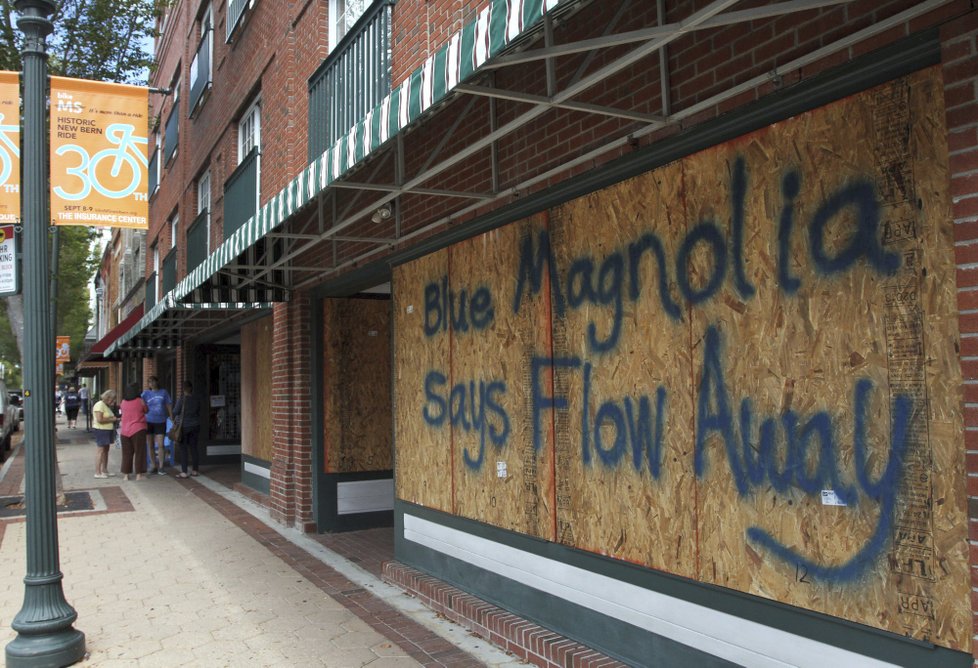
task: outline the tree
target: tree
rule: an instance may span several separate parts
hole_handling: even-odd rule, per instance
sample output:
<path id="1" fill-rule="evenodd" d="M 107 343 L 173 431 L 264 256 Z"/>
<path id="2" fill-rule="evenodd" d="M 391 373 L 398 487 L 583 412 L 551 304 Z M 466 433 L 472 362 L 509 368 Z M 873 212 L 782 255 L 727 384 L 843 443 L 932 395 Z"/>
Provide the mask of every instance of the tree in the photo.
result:
<path id="1" fill-rule="evenodd" d="M 146 84 L 153 57 L 145 50 L 145 46 L 156 33 L 156 21 L 162 11 L 172 0 L 61 0 L 53 17 L 55 31 L 49 42 L 49 69 L 53 75 L 123 83 Z M 0 69 L 14 71 L 21 70 L 20 50 L 22 43 L 22 34 L 17 30 L 12 0 L 0 0 Z"/>
<path id="2" fill-rule="evenodd" d="M 121 83 L 146 84 L 153 59 L 146 49 L 148 43 L 156 34 L 156 22 L 161 13 L 173 0 L 61 0 L 53 17 L 55 31 L 49 42 L 49 71 L 53 75 Z M 91 316 L 87 290 L 96 266 L 90 257 L 92 232 L 87 228 L 62 228 L 60 252 L 56 334 L 72 335 L 73 349 L 82 342 Z M 22 34 L 16 28 L 16 18 L 12 0 L 0 0 L 0 70 L 21 71 Z M 23 348 L 23 302 L 20 294 L 5 299 L 5 312 L 0 325 L 0 346 L 4 345 L 7 331 L 12 331 L 16 344 L 18 362 Z M 5 350 L 0 350 L 0 359 L 7 359 Z"/>

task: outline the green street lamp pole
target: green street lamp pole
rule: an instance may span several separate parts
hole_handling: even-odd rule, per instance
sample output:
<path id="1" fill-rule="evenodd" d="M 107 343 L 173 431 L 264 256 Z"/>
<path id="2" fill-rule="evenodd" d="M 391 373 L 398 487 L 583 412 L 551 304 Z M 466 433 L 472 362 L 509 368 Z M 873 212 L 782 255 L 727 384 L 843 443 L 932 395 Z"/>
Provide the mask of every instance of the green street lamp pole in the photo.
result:
<path id="1" fill-rule="evenodd" d="M 48 0 L 17 0 L 14 5 L 19 14 L 17 25 L 26 37 L 22 53 L 24 98 L 22 209 L 24 233 L 23 281 L 24 325 L 24 374 L 26 430 L 25 461 L 25 486 L 27 561 L 24 603 L 11 626 L 19 635 L 6 646 L 6 666 L 66 666 L 81 660 L 85 653 L 85 635 L 72 627 L 78 615 L 64 598 L 59 560 L 56 499 L 54 429 L 53 421 L 54 337 L 48 304 L 48 173 L 46 112 L 47 72 L 46 38 L 54 28 L 49 17 L 56 9 L 55 2 Z"/>

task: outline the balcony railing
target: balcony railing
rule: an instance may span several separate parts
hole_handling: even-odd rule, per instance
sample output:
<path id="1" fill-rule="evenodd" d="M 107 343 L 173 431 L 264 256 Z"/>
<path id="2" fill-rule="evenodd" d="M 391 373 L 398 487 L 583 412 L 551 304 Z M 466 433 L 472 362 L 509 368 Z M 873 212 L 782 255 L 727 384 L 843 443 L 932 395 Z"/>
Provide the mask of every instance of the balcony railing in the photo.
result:
<path id="1" fill-rule="evenodd" d="M 259 152 L 256 146 L 245 157 L 226 182 L 224 188 L 224 213 L 223 232 L 225 240 L 247 221 L 256 214 L 258 207 Z"/>
<path id="2" fill-rule="evenodd" d="M 179 118 L 178 107 L 174 106 L 170 113 L 166 123 L 164 141 L 164 164 L 168 164 L 175 154 L 177 150 L 178 144 Z"/>
<path id="3" fill-rule="evenodd" d="M 146 279 L 145 290 L 144 313 L 147 312 L 155 306 L 157 301 L 156 289 L 157 290 L 156 272 L 154 270 Z"/>
<path id="4" fill-rule="evenodd" d="M 211 54 L 212 30 L 208 28 L 203 34 L 194 59 L 191 64 L 190 73 L 190 87 L 189 112 L 192 117 L 205 95 L 210 88 L 212 82 L 211 71 Z"/>
<path id="5" fill-rule="evenodd" d="M 231 43 L 231 37 L 235 30 L 242 21 L 247 9 L 254 6 L 257 0 L 229 0 L 228 4 L 226 24 L 226 41 Z"/>
<path id="6" fill-rule="evenodd" d="M 332 51 L 309 80 L 308 156 L 310 161 L 320 155 L 379 103 L 390 91 L 391 67 L 391 16 L 394 0 L 376 0 L 360 18 Z"/>
<path id="7" fill-rule="evenodd" d="M 177 257 L 176 248 L 173 248 L 164 259 L 162 264 L 161 287 L 161 294 L 165 295 L 169 292 L 176 286 L 177 272 Z"/>
<path id="8" fill-rule="evenodd" d="M 209 211 L 204 209 L 193 222 L 187 231 L 186 248 L 187 265 L 186 269 L 187 275 L 195 269 L 206 259 L 208 251 L 208 229 Z"/>
<path id="9" fill-rule="evenodd" d="M 148 169 L 148 187 L 147 194 L 151 197 L 157 190 L 159 183 L 159 149 L 153 151 L 153 153 L 150 159 Z"/>

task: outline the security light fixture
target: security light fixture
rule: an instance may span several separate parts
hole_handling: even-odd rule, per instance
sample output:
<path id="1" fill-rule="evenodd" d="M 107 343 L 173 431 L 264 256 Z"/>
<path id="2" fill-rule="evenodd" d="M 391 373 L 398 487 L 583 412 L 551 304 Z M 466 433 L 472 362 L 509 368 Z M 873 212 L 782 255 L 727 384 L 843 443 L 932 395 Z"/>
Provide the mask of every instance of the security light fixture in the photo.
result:
<path id="1" fill-rule="evenodd" d="M 389 220 L 393 215 L 393 208 L 392 203 L 385 203 L 374 212 L 371 217 L 371 221 L 374 223 L 380 223 Z"/>

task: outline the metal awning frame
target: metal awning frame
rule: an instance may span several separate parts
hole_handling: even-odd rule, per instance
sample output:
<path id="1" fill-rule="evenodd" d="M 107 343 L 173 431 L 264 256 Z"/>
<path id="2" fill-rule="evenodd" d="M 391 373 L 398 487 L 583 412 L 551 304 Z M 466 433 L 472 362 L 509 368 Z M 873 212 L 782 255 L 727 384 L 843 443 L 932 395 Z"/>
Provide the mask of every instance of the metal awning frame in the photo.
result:
<path id="1" fill-rule="evenodd" d="M 769 73 L 751 79 L 674 113 L 669 113 L 669 81 L 667 68 L 662 70 L 661 97 L 665 104 L 661 114 L 649 114 L 573 101 L 575 97 L 637 61 L 657 53 L 661 62 L 667 62 L 667 44 L 690 32 L 849 3 L 853 0 L 789 0 L 773 5 L 722 13 L 740 0 L 717 0 L 682 22 L 560 45 L 553 43 L 553 19 L 546 17 L 543 28 L 543 46 L 501 56 L 483 66 L 488 72 L 480 75 L 481 82 L 456 85 L 453 96 L 487 97 L 528 104 L 530 109 L 452 156 L 434 162 L 462 119 L 461 114 L 429 157 L 426 169 L 407 178 L 399 168 L 394 183 L 345 180 L 335 182 L 317 195 L 318 210 L 295 216 L 284 232 L 274 232 L 269 235 L 287 241 L 282 253 L 259 267 L 241 257 L 218 271 L 234 276 L 239 286 L 260 285 L 273 271 L 282 270 L 288 278 L 282 289 L 304 289 L 368 260 L 380 252 L 425 235 L 490 203 L 519 196 L 522 192 L 669 125 L 674 125 L 744 92 L 764 84 L 777 83 L 786 74 L 939 7 L 950 0 L 930 0 L 795 59 Z M 642 125 L 545 173 L 534 176 L 504 190 L 494 189 L 489 192 L 462 192 L 426 187 L 428 181 L 485 148 L 491 150 L 493 175 L 499 172 L 494 145 L 502 138 L 522 128 L 552 109 L 565 109 L 632 120 Z M 591 74 L 584 75 L 582 65 L 572 85 L 557 91 L 551 74 L 548 95 L 533 95 L 494 88 L 491 71 L 532 62 L 544 62 L 549 72 L 553 72 L 557 58 L 635 43 L 635 49 Z M 377 238 L 343 236 L 343 232 L 388 203 L 393 203 L 407 193 L 474 201 L 412 233 L 400 234 L 396 226 L 393 235 Z M 353 240 L 374 244 L 372 248 L 352 258 L 327 267 L 293 265 L 294 260 L 322 242 Z M 322 203 L 331 190 L 353 190 L 364 194 L 384 193 L 356 210 L 340 217 L 327 229 Z M 403 168 L 403 135 L 399 135 L 387 149 L 387 158 Z M 621 5 L 622 12 L 630 3 L 626 0 Z"/>
<path id="2" fill-rule="evenodd" d="M 633 0 L 621 0 L 617 13 L 600 37 L 558 44 L 555 29 L 588 3 L 563 2 L 512 41 L 504 52 L 483 63 L 471 77 L 456 84 L 419 117 L 374 150 L 368 150 L 327 181 L 327 153 L 332 160 L 337 152 L 361 140 L 368 117 L 268 202 L 256 219 L 269 212 L 276 217 L 258 239 L 233 234 L 207 261 L 217 269 L 208 275 L 193 274 L 184 278 L 167 297 L 178 314 L 177 304 L 228 301 L 256 303 L 287 300 L 291 290 L 303 290 L 375 258 L 381 253 L 431 235 L 450 224 L 495 204 L 514 199 L 539 185 L 672 125 L 677 125 L 740 94 L 767 85 L 780 86 L 783 76 L 946 4 L 951 0 L 927 0 L 781 65 L 775 70 L 749 79 L 678 111 L 671 110 L 668 44 L 692 32 L 850 3 L 854 0 L 787 0 L 763 7 L 726 11 L 742 0 L 715 0 L 683 21 L 615 34 L 615 30 Z M 501 189 L 499 183 L 498 141 L 557 109 L 630 120 L 628 129 L 552 169 Z M 575 98 L 642 59 L 657 56 L 661 66 L 660 97 L 663 107 L 655 114 L 594 104 Z M 416 173 L 406 174 L 405 135 L 438 117 L 440 109 L 463 98 L 469 98 Z M 489 188 L 479 193 L 433 187 L 432 179 L 486 150 L 490 161 Z M 403 233 L 398 199 L 406 194 L 458 200 L 459 207 L 420 228 Z M 548 89 L 543 96 L 496 87 L 498 70 L 535 62 L 544 64 Z M 479 99 L 488 99 L 488 132 L 448 155 L 445 150 Z M 393 223 L 376 236 L 364 234 L 362 224 L 383 206 L 393 206 Z M 588 53 L 570 80 L 559 89 L 556 74 L 558 59 Z M 588 70 L 598 52 L 628 46 L 633 47 L 594 71 Z M 527 106 L 514 118 L 500 125 L 496 106 L 499 101 Z M 303 256 L 328 249 L 330 260 L 324 264 L 302 262 Z M 340 257 L 339 244 L 358 243 L 367 247 L 348 257 Z M 340 193 L 355 195 L 341 211 L 338 206 Z M 151 320 L 142 326 L 162 331 L 163 325 Z M 664 0 L 657 0 L 660 17 L 664 12 Z"/>

